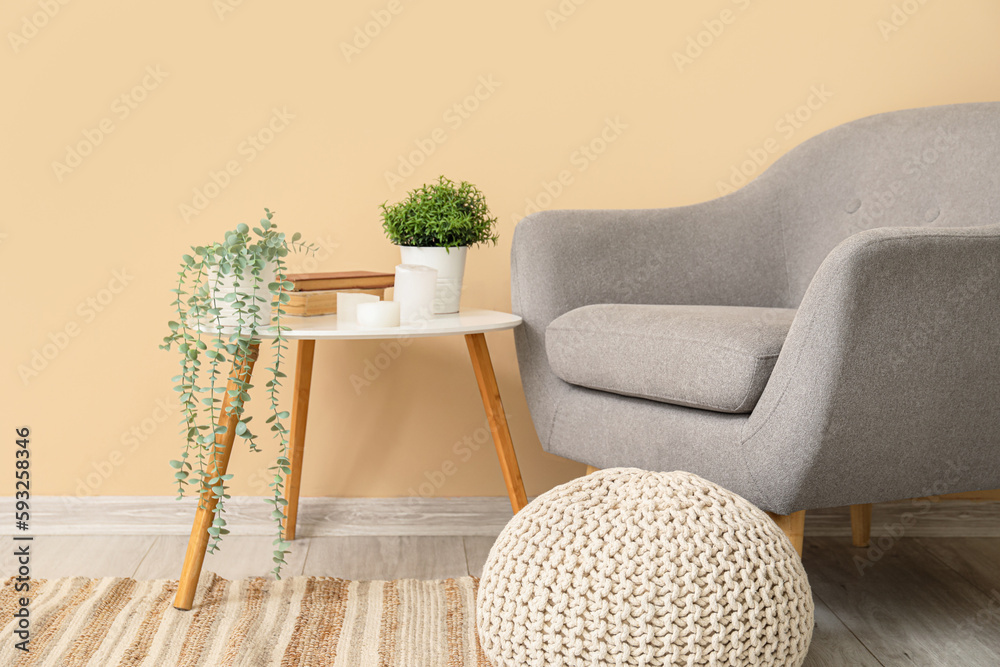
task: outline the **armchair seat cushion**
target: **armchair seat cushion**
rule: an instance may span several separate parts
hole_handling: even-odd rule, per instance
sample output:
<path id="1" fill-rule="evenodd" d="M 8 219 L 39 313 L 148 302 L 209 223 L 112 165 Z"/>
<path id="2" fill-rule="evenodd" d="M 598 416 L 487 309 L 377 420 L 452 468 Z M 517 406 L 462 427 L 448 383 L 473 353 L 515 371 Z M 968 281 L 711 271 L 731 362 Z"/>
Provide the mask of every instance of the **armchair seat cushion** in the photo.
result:
<path id="1" fill-rule="evenodd" d="M 593 389 L 690 407 L 729 413 L 748 413 L 753 410 L 769 378 L 796 311 L 792 309 L 716 306 L 601 304 L 577 308 L 553 320 L 546 329 L 545 341 L 548 360 L 555 375 L 567 383 Z"/>

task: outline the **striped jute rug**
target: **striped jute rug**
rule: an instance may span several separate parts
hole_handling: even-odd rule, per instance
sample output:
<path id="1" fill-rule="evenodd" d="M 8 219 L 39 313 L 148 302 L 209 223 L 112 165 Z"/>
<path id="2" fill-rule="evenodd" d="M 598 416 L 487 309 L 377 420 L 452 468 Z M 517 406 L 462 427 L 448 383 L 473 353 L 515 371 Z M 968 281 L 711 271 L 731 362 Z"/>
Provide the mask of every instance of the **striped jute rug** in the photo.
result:
<path id="1" fill-rule="evenodd" d="M 13 580 L 7 580 L 0 595 L 0 618 L 4 624 L 0 641 L 0 666 L 57 665 L 61 667 L 170 666 L 252 667 L 257 666 L 490 667 L 479 646 L 475 626 L 475 598 L 478 581 L 471 577 L 433 581 L 350 581 L 321 577 L 298 577 L 281 581 L 249 579 L 230 582 L 207 572 L 201 579 L 193 610 L 182 613 L 171 606 L 178 583 L 170 580 L 144 581 L 122 578 L 32 580 L 30 611 L 30 653 L 15 649 L 13 614 L 21 594 L 14 591 Z"/>

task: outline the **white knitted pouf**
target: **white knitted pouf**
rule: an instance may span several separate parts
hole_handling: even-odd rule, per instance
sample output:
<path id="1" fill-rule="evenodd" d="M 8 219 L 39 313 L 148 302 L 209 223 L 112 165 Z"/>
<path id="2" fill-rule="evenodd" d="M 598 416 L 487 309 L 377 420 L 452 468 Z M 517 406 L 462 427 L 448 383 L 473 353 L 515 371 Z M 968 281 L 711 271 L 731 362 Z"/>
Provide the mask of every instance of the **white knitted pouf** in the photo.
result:
<path id="1" fill-rule="evenodd" d="M 484 569 L 477 598 L 477 622 L 483 651 L 495 665 L 506 667 L 719 665 L 734 666 L 798 666 L 803 662 L 812 636 L 814 610 L 810 587 L 799 556 L 774 521 L 748 501 L 690 472 L 657 473 L 620 468 L 604 470 L 563 484 L 538 497 L 508 523 L 491 550 Z"/>

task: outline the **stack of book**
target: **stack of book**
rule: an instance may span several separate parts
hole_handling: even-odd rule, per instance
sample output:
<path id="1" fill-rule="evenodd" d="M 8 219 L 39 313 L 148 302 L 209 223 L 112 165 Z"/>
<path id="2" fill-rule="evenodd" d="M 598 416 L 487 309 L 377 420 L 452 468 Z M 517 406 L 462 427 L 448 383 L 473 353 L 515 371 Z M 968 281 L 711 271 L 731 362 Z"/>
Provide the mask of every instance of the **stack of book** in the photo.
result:
<path id="1" fill-rule="evenodd" d="M 293 285 L 289 302 L 284 306 L 285 314 L 293 316 L 310 316 L 336 313 L 338 292 L 352 292 L 376 295 L 383 300 L 385 289 L 394 286 L 394 274 L 368 271 L 346 271 L 342 272 L 287 274 L 287 278 Z"/>

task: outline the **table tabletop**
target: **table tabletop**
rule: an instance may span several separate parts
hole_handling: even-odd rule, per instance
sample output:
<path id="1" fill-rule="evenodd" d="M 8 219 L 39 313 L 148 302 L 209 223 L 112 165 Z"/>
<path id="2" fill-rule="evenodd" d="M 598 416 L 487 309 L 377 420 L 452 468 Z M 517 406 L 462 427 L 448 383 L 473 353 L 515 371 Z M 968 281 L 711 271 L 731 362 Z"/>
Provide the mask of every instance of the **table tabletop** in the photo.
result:
<path id="1" fill-rule="evenodd" d="M 305 317 L 284 316 L 283 325 L 291 328 L 283 334 L 286 339 L 305 340 L 357 340 L 426 337 L 473 334 L 511 329 L 523 322 L 520 316 L 498 311 L 474 309 L 451 314 L 436 315 L 425 321 L 386 328 L 365 328 L 353 323 L 338 323 L 336 314 Z M 275 338 L 273 326 L 259 332 L 262 339 Z"/>

